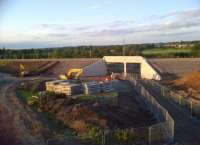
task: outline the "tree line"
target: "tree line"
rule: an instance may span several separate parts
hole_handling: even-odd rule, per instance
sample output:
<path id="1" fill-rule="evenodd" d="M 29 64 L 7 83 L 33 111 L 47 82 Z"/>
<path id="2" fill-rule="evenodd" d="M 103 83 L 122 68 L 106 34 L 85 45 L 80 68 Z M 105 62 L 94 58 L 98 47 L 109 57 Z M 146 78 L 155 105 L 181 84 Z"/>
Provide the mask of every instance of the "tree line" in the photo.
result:
<path id="1" fill-rule="evenodd" d="M 48 59 L 55 58 L 100 58 L 104 56 L 113 56 L 124 55 L 131 56 L 140 55 L 146 57 L 200 57 L 200 44 L 197 44 L 189 49 L 191 49 L 190 53 L 179 52 L 171 54 L 172 53 L 164 54 L 150 54 L 146 55 L 142 52 L 147 49 L 156 49 L 158 48 L 167 49 L 167 47 L 160 46 L 158 47 L 153 44 L 147 44 L 143 45 L 135 44 L 131 44 L 129 45 L 121 45 L 101 46 L 88 46 L 68 47 L 51 48 L 29 49 L 18 49 L 20 50 L 14 49 L 8 49 L 4 48 L 0 49 L 0 59 L 35 59 L 50 58 Z"/>

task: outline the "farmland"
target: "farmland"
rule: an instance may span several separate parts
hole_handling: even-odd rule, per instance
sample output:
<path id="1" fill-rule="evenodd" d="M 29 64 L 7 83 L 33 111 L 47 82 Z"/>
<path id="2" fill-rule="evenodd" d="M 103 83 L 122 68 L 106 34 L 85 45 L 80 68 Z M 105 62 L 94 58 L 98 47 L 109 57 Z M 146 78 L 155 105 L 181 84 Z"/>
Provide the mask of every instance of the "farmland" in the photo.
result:
<path id="1" fill-rule="evenodd" d="M 162 57 L 169 56 L 182 56 L 180 55 L 185 56 L 189 56 L 191 54 L 192 50 L 191 48 L 154 48 L 152 49 L 146 49 L 142 51 L 142 54 L 145 56 L 149 56 L 153 57 L 158 56 Z"/>

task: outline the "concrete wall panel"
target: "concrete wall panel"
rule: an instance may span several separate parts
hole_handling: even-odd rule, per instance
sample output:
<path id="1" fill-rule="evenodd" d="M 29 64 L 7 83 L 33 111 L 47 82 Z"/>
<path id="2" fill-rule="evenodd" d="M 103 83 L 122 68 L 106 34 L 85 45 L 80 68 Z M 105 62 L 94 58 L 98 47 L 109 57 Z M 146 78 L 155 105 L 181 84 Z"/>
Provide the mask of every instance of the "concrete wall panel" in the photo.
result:
<path id="1" fill-rule="evenodd" d="M 146 59 L 140 56 L 106 56 L 102 59 L 106 61 L 104 62 L 113 63 L 126 63 L 124 64 L 129 63 L 140 63 L 141 65 L 141 77 L 143 78 L 150 79 L 161 80 L 161 77 L 157 71 L 156 73 L 156 71 L 146 60 Z M 126 70 L 125 71 L 126 73 Z"/>
<path id="2" fill-rule="evenodd" d="M 83 72 L 82 76 L 87 77 L 103 76 L 104 76 L 108 73 L 107 72 L 106 62 L 102 59 L 103 60 L 100 60 L 90 65 L 83 68 Z"/>

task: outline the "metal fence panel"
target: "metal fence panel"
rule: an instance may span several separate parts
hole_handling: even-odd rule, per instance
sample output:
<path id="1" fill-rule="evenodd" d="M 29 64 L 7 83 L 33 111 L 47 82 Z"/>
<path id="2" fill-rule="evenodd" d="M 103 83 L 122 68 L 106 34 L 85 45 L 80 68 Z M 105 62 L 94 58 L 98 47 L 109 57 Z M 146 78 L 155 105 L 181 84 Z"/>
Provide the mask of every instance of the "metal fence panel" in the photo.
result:
<path id="1" fill-rule="evenodd" d="M 174 121 L 173 119 L 165 108 L 160 105 L 157 101 L 154 96 L 152 96 L 149 92 L 139 81 L 133 80 L 133 85 L 134 83 L 135 87 L 140 95 L 137 97 L 139 97 L 138 100 L 145 102 L 146 106 L 154 115 L 157 119 L 158 120 L 163 122 L 152 126 L 149 126 L 149 144 L 155 144 L 172 143 L 174 140 Z M 156 83 L 152 83 L 151 86 L 155 88 L 155 89 L 158 93 L 162 93 L 167 95 L 170 96 L 170 93 L 166 92 L 167 91 L 159 87 Z M 148 83 L 147 81 L 146 83 Z"/>
<path id="2" fill-rule="evenodd" d="M 186 113 L 189 113 L 191 116 L 192 117 L 196 119 L 200 119 L 200 101 L 192 98 L 186 97 L 183 96 L 177 93 L 162 85 L 155 81 L 149 80 L 144 80 L 143 82 L 156 92 L 163 96 L 163 97 L 176 104 Z"/>

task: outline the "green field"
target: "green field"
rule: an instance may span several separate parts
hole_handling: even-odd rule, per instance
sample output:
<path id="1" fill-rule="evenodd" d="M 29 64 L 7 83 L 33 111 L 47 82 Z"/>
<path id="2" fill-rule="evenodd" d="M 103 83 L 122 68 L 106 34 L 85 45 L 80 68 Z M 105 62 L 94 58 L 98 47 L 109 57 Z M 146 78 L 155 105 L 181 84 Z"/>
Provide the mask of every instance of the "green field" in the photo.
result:
<path id="1" fill-rule="evenodd" d="M 145 55 L 154 55 L 167 54 L 165 55 L 170 54 L 178 54 L 182 53 L 185 54 L 189 54 L 193 51 L 192 50 L 191 48 L 155 48 L 151 49 L 146 49 L 142 51 L 142 54 Z"/>

